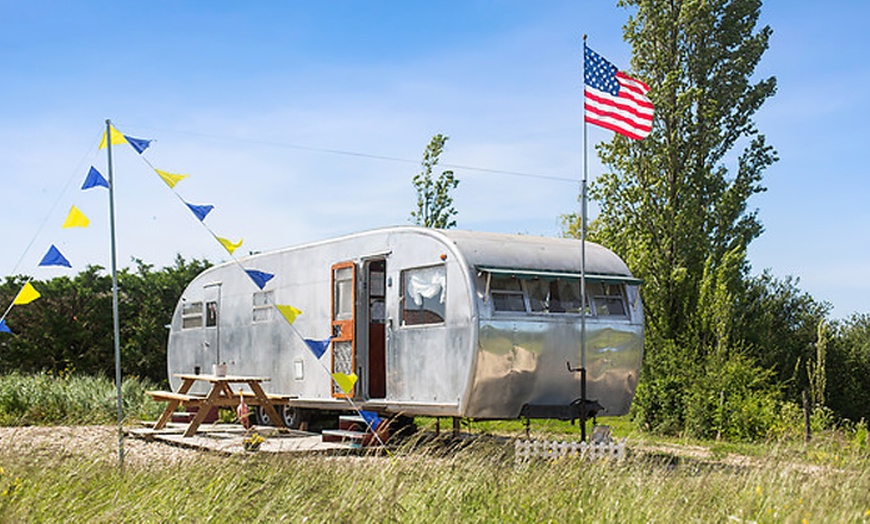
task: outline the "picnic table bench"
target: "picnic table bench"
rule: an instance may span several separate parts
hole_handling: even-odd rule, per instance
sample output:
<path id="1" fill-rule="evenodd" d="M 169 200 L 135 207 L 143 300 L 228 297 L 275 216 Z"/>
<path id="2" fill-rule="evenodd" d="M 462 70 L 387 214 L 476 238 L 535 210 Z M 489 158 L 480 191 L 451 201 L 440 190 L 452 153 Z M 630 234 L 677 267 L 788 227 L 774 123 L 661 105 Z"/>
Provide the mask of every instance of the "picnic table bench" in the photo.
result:
<path id="1" fill-rule="evenodd" d="M 169 421 L 176 409 L 180 406 L 197 408 L 197 412 L 185 431 L 184 437 L 193 436 L 213 407 L 225 407 L 236 408 L 244 397 L 246 404 L 262 407 L 270 418 L 278 427 L 285 428 L 283 417 L 279 416 L 275 406 L 289 404 L 290 397 L 282 395 L 266 394 L 260 383 L 271 380 L 267 377 L 193 374 L 176 374 L 183 382 L 177 392 L 167 391 L 147 391 L 155 401 L 167 402 L 167 405 L 154 427 L 155 430 L 163 429 Z M 211 389 L 207 394 L 189 393 L 190 390 L 196 381 L 205 381 L 211 383 Z M 231 384 L 246 384 L 251 390 L 235 392 L 232 390 Z"/>

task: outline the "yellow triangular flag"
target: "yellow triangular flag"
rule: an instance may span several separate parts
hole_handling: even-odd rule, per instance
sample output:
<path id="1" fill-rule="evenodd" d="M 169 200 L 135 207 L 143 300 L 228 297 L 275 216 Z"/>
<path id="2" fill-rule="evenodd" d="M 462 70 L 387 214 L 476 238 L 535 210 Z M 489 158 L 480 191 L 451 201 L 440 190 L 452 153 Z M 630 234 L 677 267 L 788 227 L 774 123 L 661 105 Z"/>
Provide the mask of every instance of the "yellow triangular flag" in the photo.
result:
<path id="1" fill-rule="evenodd" d="M 215 237 L 232 256 L 233 252 L 241 246 L 243 242 L 243 239 L 241 239 L 236 243 L 234 243 L 228 239 L 220 237 Z"/>
<path id="2" fill-rule="evenodd" d="M 291 305 L 276 305 L 275 306 L 288 322 L 291 325 L 299 315 L 303 312 Z"/>
<path id="3" fill-rule="evenodd" d="M 88 227 L 90 221 L 74 204 L 62 226 L 62 228 L 80 227 L 84 228 Z"/>
<path id="4" fill-rule="evenodd" d="M 113 145 L 128 143 L 126 139 L 123 134 L 110 125 L 110 129 L 111 143 Z M 106 137 L 106 133 L 104 132 L 98 149 L 104 149 L 107 145 Z"/>
<path id="5" fill-rule="evenodd" d="M 189 176 L 185 174 L 174 174 L 163 171 L 158 169 L 154 169 L 157 173 L 171 189 L 180 181 Z"/>
<path id="6" fill-rule="evenodd" d="M 344 393 L 349 395 L 352 391 L 356 382 L 358 377 L 354 372 L 349 375 L 342 373 L 333 373 L 332 376 L 336 383 L 337 383 Z"/>
<path id="7" fill-rule="evenodd" d="M 13 302 L 14 305 L 22 305 L 27 304 L 37 299 L 41 296 L 39 292 L 34 288 L 30 282 L 27 282 L 23 287 L 16 297 Z"/>

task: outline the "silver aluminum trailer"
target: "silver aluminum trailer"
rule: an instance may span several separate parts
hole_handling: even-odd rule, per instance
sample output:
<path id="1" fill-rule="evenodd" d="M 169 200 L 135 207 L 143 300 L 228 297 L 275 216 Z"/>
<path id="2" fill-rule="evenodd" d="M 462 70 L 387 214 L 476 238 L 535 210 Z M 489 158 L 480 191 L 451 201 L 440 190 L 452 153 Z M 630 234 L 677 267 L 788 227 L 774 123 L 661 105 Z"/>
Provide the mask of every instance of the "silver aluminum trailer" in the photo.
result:
<path id="1" fill-rule="evenodd" d="M 198 275 L 187 287 L 173 314 L 168 343 L 168 371 L 173 390 L 181 384 L 175 373 L 211 372 L 213 364 L 226 363 L 230 374 L 268 376 L 267 391 L 292 398 L 285 416 L 291 424 L 306 410 L 349 410 L 350 404 L 329 375 L 334 372 L 356 373 L 359 379 L 350 395 L 359 407 L 385 414 L 460 417 L 487 419 L 544 418 L 579 418 L 580 375 L 568 369 L 581 363 L 580 244 L 578 240 L 423 228 L 407 226 L 380 229 L 252 256 L 213 267 Z M 586 243 L 587 316 L 586 329 L 587 408 L 590 415 L 619 415 L 627 413 L 635 391 L 643 352 L 643 311 L 637 281 L 616 254 L 594 243 Z M 336 337 L 319 360 L 292 328 L 308 339 Z M 276 275 L 261 291 L 241 268 L 261 270 Z M 303 312 L 290 327 L 273 304 L 290 304 Z"/>

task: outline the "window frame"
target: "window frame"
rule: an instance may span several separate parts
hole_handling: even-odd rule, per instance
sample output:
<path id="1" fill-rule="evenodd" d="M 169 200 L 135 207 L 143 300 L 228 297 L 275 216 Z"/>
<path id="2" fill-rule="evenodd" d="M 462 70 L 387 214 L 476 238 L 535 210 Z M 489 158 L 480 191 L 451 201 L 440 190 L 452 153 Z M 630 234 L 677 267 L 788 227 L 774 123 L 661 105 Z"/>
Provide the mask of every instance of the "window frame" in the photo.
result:
<path id="1" fill-rule="evenodd" d="M 272 321 L 274 317 L 273 309 L 274 311 L 274 290 L 264 290 L 260 291 L 257 291 L 252 294 L 252 323 L 259 324 Z M 260 318 L 257 317 L 259 313 Z"/>
<path id="2" fill-rule="evenodd" d="M 186 301 L 182 303 L 181 319 L 181 329 L 184 330 L 199 329 L 205 327 L 204 311 L 205 313 L 204 301 L 200 300 L 199 301 L 187 302 Z"/>
<path id="3" fill-rule="evenodd" d="M 435 265 L 419 266 L 405 268 L 400 271 L 400 307 L 401 313 L 400 328 L 412 328 L 438 326 L 446 325 L 447 311 L 447 269 L 446 264 L 433 264 Z M 431 270 L 439 270 L 441 274 L 441 287 L 438 293 L 438 301 L 442 306 L 439 311 L 424 308 L 429 300 L 435 299 L 435 296 L 431 297 L 424 297 L 419 310 L 414 310 L 406 308 L 408 296 L 408 278 L 415 273 L 423 272 Z M 409 322 L 409 312 L 414 312 L 419 311 L 421 316 L 426 312 L 430 312 L 436 314 L 440 317 L 438 321 L 429 321 Z"/>
<path id="4" fill-rule="evenodd" d="M 552 311 L 545 309 L 534 309 L 537 302 L 546 302 L 532 295 L 532 291 L 542 291 L 532 289 L 532 283 L 539 285 L 543 282 L 555 282 L 570 283 L 579 289 L 580 274 L 574 273 L 479 267 L 479 275 L 487 282 L 483 301 L 489 301 L 494 316 L 508 316 L 520 314 L 538 317 L 560 316 L 571 315 L 578 316 L 582 313 L 578 310 L 560 311 Z M 642 282 L 638 279 L 613 275 L 586 275 L 585 309 L 587 317 L 603 320 L 631 320 L 631 305 L 628 300 L 628 286 L 638 285 Z M 496 295 L 519 295 L 523 295 L 524 310 L 497 308 Z M 607 308 L 596 301 L 602 300 L 607 301 L 618 299 L 622 307 L 622 314 L 600 314 Z M 499 280 L 512 279 L 519 283 L 520 291 L 494 286 Z M 549 291 L 545 294 L 550 297 Z"/>

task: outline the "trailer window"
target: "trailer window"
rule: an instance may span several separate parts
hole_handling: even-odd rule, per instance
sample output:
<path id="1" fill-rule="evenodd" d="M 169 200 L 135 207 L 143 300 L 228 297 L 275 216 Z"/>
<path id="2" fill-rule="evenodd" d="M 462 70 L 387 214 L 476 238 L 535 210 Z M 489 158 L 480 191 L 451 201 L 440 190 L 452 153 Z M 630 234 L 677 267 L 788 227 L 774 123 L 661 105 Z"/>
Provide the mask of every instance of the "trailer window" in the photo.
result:
<path id="1" fill-rule="evenodd" d="M 201 328 L 203 325 L 203 302 L 197 302 L 183 303 L 182 308 L 182 329 L 186 329 Z"/>
<path id="2" fill-rule="evenodd" d="M 491 294 L 494 310 L 498 312 L 524 312 L 529 311 L 537 313 L 580 313 L 580 293 L 578 281 L 555 279 L 550 280 L 540 279 L 521 279 L 514 277 L 497 277 L 493 276 L 491 282 Z M 525 300 L 528 296 L 528 308 Z"/>
<path id="3" fill-rule="evenodd" d="M 273 307 L 274 300 L 273 299 L 274 290 L 265 291 L 257 292 L 253 294 L 253 322 L 265 322 L 271 320 L 272 318 L 274 308 Z"/>
<path id="4" fill-rule="evenodd" d="M 579 281 L 574 279 L 519 278 L 511 276 L 497 276 L 493 275 L 490 282 L 490 294 L 494 311 L 499 312 L 566 313 L 580 314 L 581 305 Z M 623 285 L 586 281 L 586 314 L 602 317 L 628 317 L 628 312 Z"/>
<path id="5" fill-rule="evenodd" d="M 520 281 L 514 277 L 493 277 L 490 284 L 493 304 L 496 311 L 526 311 L 524 295 Z"/>
<path id="6" fill-rule="evenodd" d="M 340 267 L 335 269 L 333 279 L 334 279 L 333 316 L 334 320 L 348 320 L 353 318 L 353 303 L 354 297 L 353 293 L 354 273 L 354 268 L 350 266 L 346 267 Z"/>
<path id="7" fill-rule="evenodd" d="M 418 325 L 443 323 L 445 316 L 445 296 L 446 274 L 444 265 L 424 268 L 412 269 L 402 271 L 403 299 L 403 312 L 402 321 L 403 325 Z"/>
<path id="8" fill-rule="evenodd" d="M 627 316 L 627 312 L 624 297 L 623 286 L 619 285 L 599 283 L 587 283 L 587 294 L 591 296 L 595 307 L 595 314 L 598 316 Z"/>

